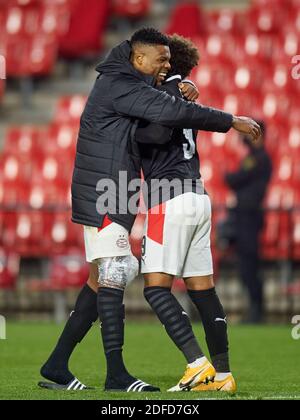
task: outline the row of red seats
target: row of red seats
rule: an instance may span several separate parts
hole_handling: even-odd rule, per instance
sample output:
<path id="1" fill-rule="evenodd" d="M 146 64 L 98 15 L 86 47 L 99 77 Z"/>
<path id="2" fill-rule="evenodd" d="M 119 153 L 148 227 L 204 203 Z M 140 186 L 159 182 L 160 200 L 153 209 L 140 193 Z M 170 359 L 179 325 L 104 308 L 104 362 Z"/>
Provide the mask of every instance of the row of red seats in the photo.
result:
<path id="1" fill-rule="evenodd" d="M 28 189 L 33 189 L 36 187 L 47 188 L 46 194 L 51 188 L 51 184 L 63 188 L 67 188 L 70 184 L 72 173 L 72 169 L 74 165 L 74 157 L 70 157 L 67 155 L 63 155 L 58 151 L 40 159 L 38 158 L 34 161 L 33 161 L 25 156 L 15 155 L 4 155 L 2 158 L 2 163 L 0 169 L 0 185 L 2 184 L 7 185 L 7 189 L 12 190 L 8 186 L 19 185 L 23 190 L 23 195 L 26 195 Z"/>
<path id="2" fill-rule="evenodd" d="M 49 273 L 49 278 L 42 280 L 32 280 L 28 282 L 27 287 L 30 291 L 47 291 L 51 290 L 55 291 L 64 290 L 68 288 L 81 287 L 85 284 L 88 278 L 89 268 L 84 255 L 81 249 L 71 248 L 62 256 L 54 256 L 50 258 Z M 13 289 L 16 285 L 20 268 L 20 260 L 19 255 L 14 252 L 8 252 L 2 248 L 0 248 L 0 289 Z"/>
<path id="3" fill-rule="evenodd" d="M 16 77 L 48 75 L 52 72 L 59 53 L 65 57 L 76 58 L 89 53 L 98 54 L 103 45 L 103 36 L 109 16 L 109 0 L 89 0 L 87 4 L 77 0 L 47 1 L 30 2 L 24 6 L 23 4 L 10 2 L 0 5 L 0 54 L 6 57 L 6 68 L 8 76 Z"/>
<path id="4" fill-rule="evenodd" d="M 88 54 L 98 54 L 103 47 L 104 39 L 104 33 L 108 23 L 109 16 L 114 15 L 125 18 L 134 19 L 138 19 L 144 17 L 149 13 L 151 6 L 151 0 L 100 0 L 90 0 L 83 2 L 79 0 L 73 0 L 74 4 L 71 13 L 70 27 L 68 32 L 60 39 L 59 46 L 60 54 L 65 57 L 72 58 L 79 58 Z"/>
<path id="5" fill-rule="evenodd" d="M 241 93 L 245 92 L 252 95 L 256 98 L 262 99 L 268 94 L 273 93 L 286 96 L 288 100 L 295 100 L 299 99 L 300 89 L 300 58 L 298 66 L 294 66 L 290 63 L 281 64 L 277 63 L 274 67 L 269 67 L 261 64 L 255 60 L 254 61 L 242 62 L 238 64 L 234 63 L 221 63 L 214 59 L 214 61 L 206 62 L 201 63 L 193 72 L 192 76 L 200 90 L 200 99 L 203 92 L 204 96 L 210 90 L 217 90 L 221 92 L 230 94 L 236 91 Z"/>
<path id="6" fill-rule="evenodd" d="M 0 6 L 0 21 L 1 25 L 0 42 L 0 52 L 6 59 L 6 71 L 8 76 L 16 77 L 49 75 L 52 72 L 57 59 L 58 49 L 58 41 L 69 29 L 70 12 L 69 7 L 69 0 L 61 1 L 56 0 L 52 2 L 48 1 L 26 2 L 6 2 L 5 5 Z"/>
<path id="7" fill-rule="evenodd" d="M 70 184 L 75 155 L 76 131 L 69 139 L 69 134 L 60 138 L 60 130 L 54 132 L 57 134 L 50 138 L 48 143 L 48 137 L 42 137 L 47 141 L 45 149 L 37 142 L 41 137 L 39 131 L 26 127 L 19 129 L 15 128 L 11 130 L 6 138 L 3 154 L 0 161 L 0 184 L 6 185 L 6 191 L 14 191 L 13 185 L 20 185 L 23 191 L 21 196 L 16 193 L 16 197 L 27 196 L 37 188 L 43 191 L 51 192 L 51 186 L 60 187 L 66 192 Z M 271 155 L 276 173 L 281 174 L 278 178 L 299 181 L 298 161 L 300 156 L 300 123 L 290 127 L 283 126 L 279 120 L 279 124 L 271 123 L 267 124 L 266 145 L 268 150 Z M 233 170 L 245 154 L 245 150 L 236 132 L 230 130 L 229 134 L 200 132 L 198 139 L 198 148 L 202 161 L 202 168 L 206 162 L 211 165 L 217 165 L 221 163 L 224 169 Z M 224 166 L 228 163 L 229 167 Z"/>
<path id="8" fill-rule="evenodd" d="M 212 86 L 211 87 L 198 86 L 200 93 L 200 103 L 230 112 L 234 114 L 242 114 L 251 115 L 258 119 L 263 119 L 267 121 L 268 125 L 281 125 L 284 130 L 284 136 L 287 137 L 292 133 L 296 133 L 295 127 L 299 126 L 300 120 L 299 111 L 299 97 L 293 96 L 288 96 L 285 92 L 275 91 L 260 94 L 243 89 L 236 88 L 232 91 L 225 91 L 221 89 L 217 89 Z"/>
<path id="9" fill-rule="evenodd" d="M 148 13 L 150 8 L 150 0 L 114 0 L 111 4 L 110 0 L 89 0 L 85 2 L 78 0 L 62 0 L 16 1 L 0 2 L 0 53 L 6 57 L 7 65 L 7 75 L 16 77 L 34 75 L 47 75 L 52 71 L 57 58 L 58 51 L 62 56 L 69 58 L 78 58 L 90 54 L 97 55 L 103 47 L 104 33 L 111 13 L 123 16 L 138 18 Z"/>
<path id="10" fill-rule="evenodd" d="M 287 31 L 300 32 L 300 5 L 297 0 L 292 2 L 286 2 L 275 4 L 275 2 L 266 5 L 260 4 L 253 4 L 247 11 L 239 11 L 232 9 L 221 9 L 217 11 L 210 12 L 206 12 L 202 9 L 197 1 L 191 2 L 181 2 L 176 5 L 173 10 L 166 29 L 166 33 L 177 33 L 184 36 L 191 37 L 208 34 L 222 34 L 226 33 L 245 34 L 256 32 L 274 34 L 283 33 Z"/>
<path id="11" fill-rule="evenodd" d="M 0 211 L 1 243 L 4 248 L 15 252 L 22 256 L 42 256 L 61 255 L 67 252 L 70 247 L 79 247 L 83 250 L 83 241 L 82 226 L 71 222 L 71 217 L 70 210 L 62 211 L 56 210 L 53 212 L 45 210 L 41 211 L 30 210 L 18 211 Z"/>
<path id="12" fill-rule="evenodd" d="M 33 36 L 38 33 L 40 34 L 51 35 L 58 37 L 62 36 L 69 30 L 70 10 L 70 0 L 63 0 L 61 1 L 55 0 L 53 1 L 41 1 L 29 3 L 24 5 L 19 3 L 15 4 L 8 2 L 3 6 L 0 5 L 0 17 L 2 29 L 2 32 L 8 36 L 13 37 Z"/>
<path id="13" fill-rule="evenodd" d="M 300 41 L 298 34 L 292 32 L 281 35 L 271 35 L 252 33 L 246 35 L 240 34 L 210 34 L 206 36 L 197 37 L 193 37 L 193 41 L 199 49 L 201 57 L 201 63 L 214 62 L 216 59 L 223 64 L 229 63 L 234 63 L 238 64 L 245 63 L 254 59 L 261 64 L 267 64 L 271 66 L 278 64 L 286 65 L 291 64 L 292 57 L 298 54 Z"/>
<path id="14" fill-rule="evenodd" d="M 60 154 L 71 159 L 74 157 L 78 132 L 78 122 L 69 122 L 67 123 L 54 123 L 45 128 L 41 128 L 33 126 L 13 127 L 9 129 L 5 138 L 3 153 L 6 155 L 13 155 L 21 153 L 22 155 L 19 160 L 24 160 L 41 158 L 45 158 L 52 155 Z"/>

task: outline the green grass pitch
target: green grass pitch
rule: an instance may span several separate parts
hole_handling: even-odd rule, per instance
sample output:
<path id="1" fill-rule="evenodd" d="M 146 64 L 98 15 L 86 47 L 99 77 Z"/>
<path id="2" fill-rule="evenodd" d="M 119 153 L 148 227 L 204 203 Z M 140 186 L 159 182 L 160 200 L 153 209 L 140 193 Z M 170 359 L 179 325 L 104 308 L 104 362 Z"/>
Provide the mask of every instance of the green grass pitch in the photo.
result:
<path id="1" fill-rule="evenodd" d="M 84 383 L 97 388 L 95 390 L 78 392 L 62 392 L 39 389 L 36 384 L 40 380 L 39 369 L 55 343 L 63 326 L 45 323 L 7 323 L 7 340 L 0 340 L 0 399 L 33 399 L 43 400 L 70 399 L 100 400 L 157 399 L 161 400 L 168 399 L 213 399 L 217 398 L 238 399 L 300 399 L 300 369 L 299 365 L 300 341 L 293 340 L 291 336 L 292 326 L 233 326 L 229 328 L 232 370 L 237 381 L 238 391 L 235 396 L 216 392 L 204 393 L 167 393 L 166 389 L 176 384 L 184 372 L 185 362 L 183 357 L 171 342 L 163 329 L 156 320 L 152 322 L 142 323 L 127 322 L 124 355 L 129 371 L 146 382 L 155 384 L 161 387 L 163 393 L 109 393 L 103 392 L 105 365 L 102 346 L 98 329 L 95 325 L 84 341 L 79 345 L 71 359 L 70 366 L 73 373 Z M 203 348 L 207 351 L 201 325 L 194 325 L 194 330 L 198 336 Z"/>

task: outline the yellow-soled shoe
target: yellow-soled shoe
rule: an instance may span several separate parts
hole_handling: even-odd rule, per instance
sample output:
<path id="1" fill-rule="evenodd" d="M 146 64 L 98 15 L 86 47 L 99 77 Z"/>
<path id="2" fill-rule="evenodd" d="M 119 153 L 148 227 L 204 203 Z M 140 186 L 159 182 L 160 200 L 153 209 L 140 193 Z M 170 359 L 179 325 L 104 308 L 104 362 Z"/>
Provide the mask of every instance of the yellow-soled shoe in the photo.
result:
<path id="1" fill-rule="evenodd" d="M 232 392 L 236 392 L 237 388 L 236 383 L 232 375 L 233 374 L 228 374 L 228 375 L 225 379 L 221 380 L 214 379 L 214 381 L 209 383 L 202 383 L 197 385 L 190 390 L 192 391 L 215 391 Z"/>
<path id="2" fill-rule="evenodd" d="M 211 363 L 207 359 L 204 363 L 194 368 L 188 367 L 187 368 L 182 378 L 178 384 L 168 390 L 168 392 L 188 391 L 193 387 L 201 383 L 207 383 L 213 380 L 216 374 L 215 370 Z"/>

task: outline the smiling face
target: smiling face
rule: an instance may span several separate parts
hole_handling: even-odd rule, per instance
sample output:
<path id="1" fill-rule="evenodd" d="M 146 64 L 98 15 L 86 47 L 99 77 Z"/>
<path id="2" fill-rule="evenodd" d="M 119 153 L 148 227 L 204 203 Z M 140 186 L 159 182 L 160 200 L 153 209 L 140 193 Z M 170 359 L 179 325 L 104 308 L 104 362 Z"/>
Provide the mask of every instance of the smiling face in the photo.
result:
<path id="1" fill-rule="evenodd" d="M 134 46 L 131 61 L 135 69 L 139 71 L 144 74 L 148 75 L 153 76 L 156 80 L 157 85 L 160 85 L 166 78 L 167 74 L 171 67 L 169 62 L 171 57 L 169 47 L 164 45 L 149 45 L 139 44 Z"/>

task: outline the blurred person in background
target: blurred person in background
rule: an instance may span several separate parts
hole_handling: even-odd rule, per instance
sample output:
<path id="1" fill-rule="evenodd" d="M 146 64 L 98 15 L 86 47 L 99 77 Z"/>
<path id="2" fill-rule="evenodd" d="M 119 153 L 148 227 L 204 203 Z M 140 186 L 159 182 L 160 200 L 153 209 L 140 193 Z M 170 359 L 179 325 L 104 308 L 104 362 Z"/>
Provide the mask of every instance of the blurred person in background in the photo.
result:
<path id="1" fill-rule="evenodd" d="M 264 146 L 265 134 L 265 126 L 263 121 L 259 122 L 262 129 L 262 135 L 256 142 L 252 142 L 249 136 L 243 136 L 242 140 L 248 149 L 248 153 L 241 163 L 240 168 L 235 172 L 225 174 L 225 181 L 235 194 L 236 198 L 236 205 L 231 211 L 231 223 L 234 223 L 236 252 L 237 254 L 239 275 L 249 294 L 250 306 L 248 315 L 245 321 L 251 323 L 261 323 L 263 316 L 263 283 L 260 274 L 260 245 L 259 236 L 264 224 L 264 214 L 262 206 L 265 195 L 272 173 L 272 167 L 271 160 Z"/>

